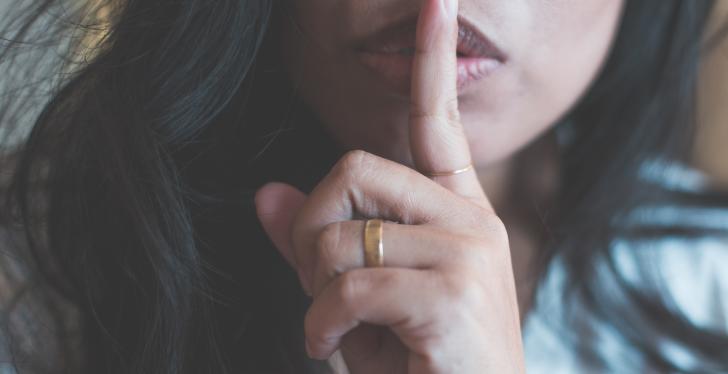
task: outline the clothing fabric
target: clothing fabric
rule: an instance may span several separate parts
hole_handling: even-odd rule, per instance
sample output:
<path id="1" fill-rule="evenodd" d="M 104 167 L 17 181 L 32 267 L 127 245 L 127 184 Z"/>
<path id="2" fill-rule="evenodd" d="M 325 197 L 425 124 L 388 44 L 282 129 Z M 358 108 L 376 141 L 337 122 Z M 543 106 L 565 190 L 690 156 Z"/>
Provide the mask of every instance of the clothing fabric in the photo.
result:
<path id="1" fill-rule="evenodd" d="M 704 230 L 715 234 L 695 237 L 673 235 L 641 240 L 616 240 L 611 247 L 616 270 L 630 285 L 658 294 L 668 307 L 697 327 L 724 334 L 728 332 L 728 209 L 696 206 L 656 205 L 635 208 L 629 218 L 634 225 L 645 224 L 655 228 L 681 227 Z M 522 327 L 527 370 L 529 374 L 576 373 L 651 373 L 660 371 L 650 367 L 615 327 L 590 314 L 577 299 L 563 297 L 568 281 L 563 260 L 557 257 L 550 263 L 543 281 L 539 286 L 534 307 L 527 316 Z M 662 185 L 665 189 L 680 192 L 695 192 L 706 189 L 711 181 L 696 170 L 677 163 L 669 164 L 655 161 L 644 165 L 641 178 Z M 653 343 L 681 370 L 705 369 L 689 348 L 672 341 L 662 340 Z M 620 292 L 613 275 L 607 268 L 607 264 L 600 264 L 593 275 L 614 289 L 615 296 Z M 587 347 L 603 359 L 597 364 L 582 355 Z M 716 368 L 715 373 L 726 372 Z"/>
<path id="2" fill-rule="evenodd" d="M 655 241 L 635 243 L 619 242 L 614 245 L 618 268 L 631 283 L 660 285 L 660 293 L 671 306 L 680 312 L 695 325 L 728 334 L 728 240 L 717 238 L 706 238 L 692 239 L 670 237 Z M 583 315 L 576 321 L 569 317 L 580 312 L 569 308 L 580 306 L 578 302 L 571 303 L 562 297 L 566 279 L 563 263 L 557 259 L 551 263 L 544 282 L 540 286 L 537 294 L 536 305 L 529 313 L 523 327 L 527 372 L 531 374 L 549 373 L 594 373 L 655 372 L 644 364 L 613 327 L 587 315 Z M 697 359 L 691 355 L 688 349 L 668 342 L 661 342 L 661 348 L 681 368 L 689 370 L 698 364 Z M 579 356 L 579 345 L 591 344 L 604 360 L 607 367 L 595 367 Z M 724 222 L 728 222 L 728 213 L 725 213 Z"/>

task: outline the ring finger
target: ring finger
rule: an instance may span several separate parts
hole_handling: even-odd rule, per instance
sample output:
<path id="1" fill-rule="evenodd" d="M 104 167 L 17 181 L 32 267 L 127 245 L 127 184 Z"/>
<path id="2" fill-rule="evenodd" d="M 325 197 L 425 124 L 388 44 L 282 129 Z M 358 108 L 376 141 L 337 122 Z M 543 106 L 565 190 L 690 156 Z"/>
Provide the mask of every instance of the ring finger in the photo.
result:
<path id="1" fill-rule="evenodd" d="M 432 225 L 408 225 L 384 220 L 382 234 L 382 239 L 384 251 L 383 266 L 419 269 L 433 268 L 437 266 L 442 266 L 461 256 L 456 253 L 463 245 L 461 240 L 455 240 L 454 235 L 451 231 Z M 352 220 L 332 223 L 326 226 L 319 236 L 316 245 L 316 257 L 315 264 L 310 273 L 311 292 L 315 297 L 335 277 L 349 270 L 365 267 L 364 228 L 366 220 Z"/>

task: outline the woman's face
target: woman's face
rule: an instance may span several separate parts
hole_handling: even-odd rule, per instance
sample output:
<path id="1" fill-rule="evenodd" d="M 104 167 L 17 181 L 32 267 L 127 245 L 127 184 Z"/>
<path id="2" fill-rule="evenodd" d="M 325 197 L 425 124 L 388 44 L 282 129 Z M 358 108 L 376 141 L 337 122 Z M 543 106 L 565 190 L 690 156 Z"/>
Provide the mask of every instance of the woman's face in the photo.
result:
<path id="1" fill-rule="evenodd" d="M 460 115 L 468 137 L 474 162 L 480 168 L 509 157 L 552 126 L 577 100 L 593 80 L 606 57 L 619 22 L 623 0 L 460 0 L 459 13 L 463 35 L 481 35 L 461 44 L 464 56 L 459 56 L 459 69 L 465 70 L 480 62 L 484 68 L 483 73 L 459 87 Z M 414 31 L 421 0 L 289 0 L 290 6 L 283 20 L 281 47 L 287 67 L 303 98 L 314 110 L 339 143 L 347 149 L 359 148 L 412 166 L 408 142 L 409 79 L 407 71 L 411 58 L 405 49 L 414 45 Z M 372 34 L 383 38 L 371 39 Z"/>

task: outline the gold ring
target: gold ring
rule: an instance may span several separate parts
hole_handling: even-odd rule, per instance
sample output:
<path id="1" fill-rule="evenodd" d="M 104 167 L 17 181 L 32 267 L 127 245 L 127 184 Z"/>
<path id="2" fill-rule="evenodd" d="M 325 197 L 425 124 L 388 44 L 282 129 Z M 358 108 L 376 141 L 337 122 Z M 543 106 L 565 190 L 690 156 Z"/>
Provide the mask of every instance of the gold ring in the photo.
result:
<path id="1" fill-rule="evenodd" d="M 370 219 L 366 221 L 364 231 L 364 247 L 365 267 L 379 267 L 383 266 L 383 220 L 379 219 Z"/>
<path id="2" fill-rule="evenodd" d="M 452 171 L 442 172 L 436 172 L 426 173 L 426 175 L 430 177 L 443 176 L 450 176 L 459 174 L 470 170 L 474 167 L 472 163 L 466 167 Z"/>

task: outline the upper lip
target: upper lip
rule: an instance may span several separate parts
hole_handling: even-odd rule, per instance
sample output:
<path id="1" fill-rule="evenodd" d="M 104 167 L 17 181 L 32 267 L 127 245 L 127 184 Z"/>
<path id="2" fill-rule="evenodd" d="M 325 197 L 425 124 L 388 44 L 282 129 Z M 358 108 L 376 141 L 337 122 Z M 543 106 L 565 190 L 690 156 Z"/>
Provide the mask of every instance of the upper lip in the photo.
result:
<path id="1" fill-rule="evenodd" d="M 367 36 L 354 43 L 355 49 L 362 52 L 377 53 L 397 53 L 406 50 L 412 50 L 415 46 L 416 38 L 417 16 L 406 18 L 397 22 L 390 24 Z M 466 57 L 474 57 L 493 58 L 502 61 L 506 59 L 503 52 L 472 23 L 463 17 L 458 15 L 458 23 L 459 27 L 458 34 L 457 53 Z"/>

